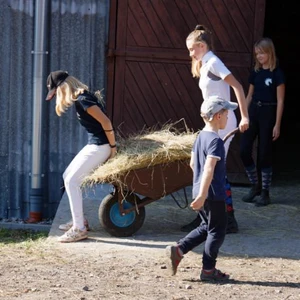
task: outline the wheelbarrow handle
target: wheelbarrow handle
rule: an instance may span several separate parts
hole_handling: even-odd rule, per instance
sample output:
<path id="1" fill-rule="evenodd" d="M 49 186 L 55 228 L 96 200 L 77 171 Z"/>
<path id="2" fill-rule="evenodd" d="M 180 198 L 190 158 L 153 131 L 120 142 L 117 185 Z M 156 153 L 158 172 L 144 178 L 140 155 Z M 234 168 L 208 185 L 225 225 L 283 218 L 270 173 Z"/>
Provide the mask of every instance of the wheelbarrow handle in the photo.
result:
<path id="1" fill-rule="evenodd" d="M 229 137 L 230 137 L 239 131 L 239 128 L 238 127 L 234 129 L 227 134 L 226 135 L 223 139 L 224 142 L 226 142 Z"/>

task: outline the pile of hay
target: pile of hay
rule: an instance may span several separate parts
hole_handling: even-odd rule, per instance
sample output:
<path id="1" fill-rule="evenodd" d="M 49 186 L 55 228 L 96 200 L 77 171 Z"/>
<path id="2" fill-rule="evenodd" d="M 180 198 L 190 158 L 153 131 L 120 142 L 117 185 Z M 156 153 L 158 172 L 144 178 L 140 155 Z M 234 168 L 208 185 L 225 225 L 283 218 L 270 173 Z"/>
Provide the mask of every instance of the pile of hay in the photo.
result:
<path id="1" fill-rule="evenodd" d="M 129 171 L 143 168 L 147 168 L 155 165 L 174 161 L 190 159 L 191 151 L 197 133 L 188 131 L 181 133 L 177 132 L 171 125 L 158 131 L 149 131 L 126 138 L 127 139 L 118 138 L 118 152 L 116 156 L 97 168 L 93 173 L 85 178 L 83 185 L 87 185 L 107 183 L 113 183 L 122 186 L 121 178 L 125 176 Z"/>

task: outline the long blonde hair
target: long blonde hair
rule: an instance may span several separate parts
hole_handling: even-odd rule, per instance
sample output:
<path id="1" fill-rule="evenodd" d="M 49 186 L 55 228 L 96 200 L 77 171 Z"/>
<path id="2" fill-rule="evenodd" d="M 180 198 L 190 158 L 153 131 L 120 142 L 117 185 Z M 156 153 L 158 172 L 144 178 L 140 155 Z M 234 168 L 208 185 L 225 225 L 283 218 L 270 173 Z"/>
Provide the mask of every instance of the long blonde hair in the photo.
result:
<path id="1" fill-rule="evenodd" d="M 68 76 L 61 85 L 57 88 L 56 95 L 56 105 L 55 109 L 58 116 L 60 116 L 77 100 L 78 96 L 84 92 L 89 90 L 88 86 L 84 84 L 74 77 L 72 76 Z"/>
<path id="2" fill-rule="evenodd" d="M 212 33 L 205 26 L 201 25 L 197 25 L 194 30 L 190 33 L 186 39 L 186 42 L 190 41 L 194 44 L 205 43 L 210 51 L 211 50 L 213 49 Z M 201 61 L 197 61 L 196 59 L 192 58 L 191 67 L 191 72 L 193 76 L 199 78 L 200 76 L 200 70 L 202 65 Z"/>
<path id="3" fill-rule="evenodd" d="M 262 66 L 257 59 L 257 57 L 255 51 L 258 50 L 264 53 L 268 54 L 269 58 L 269 65 L 270 71 L 272 71 L 276 68 L 277 64 L 277 61 L 275 47 L 273 42 L 270 38 L 264 37 L 266 38 L 262 38 L 255 43 L 254 46 L 254 57 L 255 61 L 254 70 L 257 71 L 262 67 Z"/>

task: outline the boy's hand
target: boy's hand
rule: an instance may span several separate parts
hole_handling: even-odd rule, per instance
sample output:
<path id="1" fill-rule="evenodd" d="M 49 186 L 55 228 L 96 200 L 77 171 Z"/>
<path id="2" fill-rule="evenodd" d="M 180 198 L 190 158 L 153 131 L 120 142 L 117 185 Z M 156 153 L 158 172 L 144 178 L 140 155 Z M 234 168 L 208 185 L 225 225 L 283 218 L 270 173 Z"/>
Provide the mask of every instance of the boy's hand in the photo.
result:
<path id="1" fill-rule="evenodd" d="M 206 197 L 197 197 L 190 205 L 190 206 L 193 210 L 198 211 L 203 207 L 206 199 L 204 198 Z"/>

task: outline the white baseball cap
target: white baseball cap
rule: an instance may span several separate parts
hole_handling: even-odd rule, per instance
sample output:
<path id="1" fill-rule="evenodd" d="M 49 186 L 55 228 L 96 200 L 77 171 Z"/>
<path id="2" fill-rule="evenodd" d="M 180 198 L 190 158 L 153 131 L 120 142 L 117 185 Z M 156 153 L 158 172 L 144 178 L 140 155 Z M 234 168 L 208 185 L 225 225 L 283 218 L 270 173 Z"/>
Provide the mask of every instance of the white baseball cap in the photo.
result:
<path id="1" fill-rule="evenodd" d="M 228 110 L 235 110 L 238 106 L 238 104 L 234 102 L 228 101 L 218 96 L 210 96 L 210 97 L 203 101 L 202 105 L 201 106 L 201 116 L 206 118 L 209 122 L 210 121 L 212 120 L 214 115 L 223 109 Z"/>

